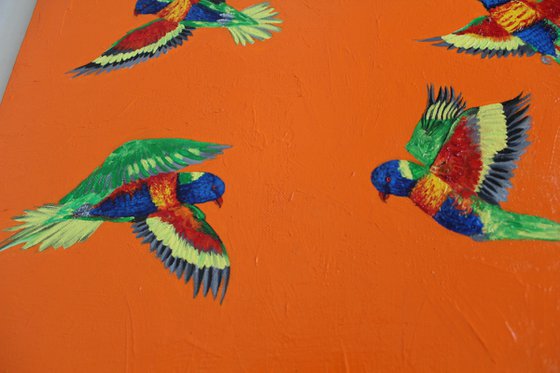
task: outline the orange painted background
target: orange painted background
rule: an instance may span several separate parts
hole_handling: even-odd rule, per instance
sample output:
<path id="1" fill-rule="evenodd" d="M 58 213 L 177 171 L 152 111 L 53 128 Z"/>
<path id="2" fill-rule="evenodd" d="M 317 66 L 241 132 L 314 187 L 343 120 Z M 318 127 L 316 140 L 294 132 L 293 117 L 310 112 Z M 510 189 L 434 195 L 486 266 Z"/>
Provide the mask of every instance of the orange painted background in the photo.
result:
<path id="1" fill-rule="evenodd" d="M 451 84 L 462 92 L 471 106 L 504 101 L 523 91 L 533 93 L 531 146 L 519 165 L 507 209 L 560 220 L 560 66 L 543 66 L 538 57 L 483 60 L 413 42 L 457 29 L 485 11 L 477 1 L 305 1 L 273 1 L 285 21 L 282 31 L 270 40 L 246 48 L 235 46 L 225 30 L 199 30 L 187 45 L 135 69 L 73 80 L 63 73 L 90 60 L 129 29 L 151 19 L 132 16 L 133 1 L 40 0 L 0 110 L 1 226 L 6 228 L 22 210 L 58 200 L 99 165 L 112 150 L 127 140 L 155 137 L 181 137 L 234 145 L 219 159 L 191 169 L 218 173 L 227 183 L 224 207 L 203 206 L 208 219 L 224 239 L 233 263 L 229 293 L 222 307 L 209 299 L 192 299 L 192 287 L 176 280 L 133 234 L 128 224 L 106 224 L 88 240 L 65 251 L 10 250 L 0 254 L 0 372 L 117 372 L 281 371 L 554 372 L 560 371 L 560 245 L 555 243 L 509 242 L 479 244 L 443 229 L 405 199 L 393 198 L 383 205 L 368 178 L 373 167 L 388 159 L 411 158 L 403 148 L 425 106 L 425 84 Z M 233 6 L 246 7 L 252 0 L 231 0 Z"/>

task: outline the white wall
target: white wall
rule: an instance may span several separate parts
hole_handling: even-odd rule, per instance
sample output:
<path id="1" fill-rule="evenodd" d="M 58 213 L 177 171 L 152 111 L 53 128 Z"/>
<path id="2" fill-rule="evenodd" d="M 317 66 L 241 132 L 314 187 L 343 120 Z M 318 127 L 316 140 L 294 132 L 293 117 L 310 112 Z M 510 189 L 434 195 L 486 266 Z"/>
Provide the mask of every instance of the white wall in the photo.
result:
<path id="1" fill-rule="evenodd" d="M 23 40 L 37 0 L 0 0 L 0 103 L 1 101 L 21 44 Z"/>

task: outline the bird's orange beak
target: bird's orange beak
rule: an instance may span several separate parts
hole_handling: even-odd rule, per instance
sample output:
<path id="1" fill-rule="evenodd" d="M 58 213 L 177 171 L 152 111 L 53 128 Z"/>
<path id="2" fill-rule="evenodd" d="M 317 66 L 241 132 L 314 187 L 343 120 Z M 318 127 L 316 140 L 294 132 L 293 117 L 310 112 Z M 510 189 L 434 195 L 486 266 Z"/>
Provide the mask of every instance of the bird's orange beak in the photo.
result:
<path id="1" fill-rule="evenodd" d="M 214 201 L 218 206 L 219 207 L 221 208 L 223 204 L 223 199 L 224 198 L 220 197 L 218 198 Z"/>
<path id="2" fill-rule="evenodd" d="M 382 192 L 379 192 L 379 196 L 381 200 L 385 203 L 387 202 L 387 198 L 388 199 L 390 195 Z"/>

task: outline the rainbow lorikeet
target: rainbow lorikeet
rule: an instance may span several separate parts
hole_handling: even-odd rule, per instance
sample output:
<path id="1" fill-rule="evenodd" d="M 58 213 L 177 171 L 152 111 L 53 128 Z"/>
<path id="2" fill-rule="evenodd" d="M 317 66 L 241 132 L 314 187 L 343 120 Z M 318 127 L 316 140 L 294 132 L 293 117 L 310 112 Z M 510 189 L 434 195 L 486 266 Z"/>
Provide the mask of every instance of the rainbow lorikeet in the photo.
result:
<path id="1" fill-rule="evenodd" d="M 137 0 L 135 8 L 135 14 L 151 14 L 159 18 L 131 31 L 115 43 L 99 57 L 85 65 L 70 71 L 75 76 L 99 73 L 132 66 L 138 63 L 157 56 L 180 45 L 191 36 L 194 29 L 205 28 L 226 28 L 232 35 L 236 44 L 246 45 L 252 44 L 257 40 L 263 40 L 271 38 L 271 33 L 280 31 L 278 25 L 283 22 L 275 17 L 279 14 L 266 3 L 258 4 L 239 11 L 229 5 L 223 0 Z"/>
<path id="2" fill-rule="evenodd" d="M 500 57 L 512 55 L 517 56 L 541 54 L 543 62 L 548 63 L 552 60 L 560 63 L 560 0 L 480 0 L 490 15 L 477 18 L 466 26 L 450 34 L 430 39 L 422 40 L 450 49 L 456 48 L 459 53 L 464 52 L 476 55 L 480 54 L 482 58 L 495 56 Z"/>
<path id="3" fill-rule="evenodd" d="M 33 210 L 29 210 L 13 220 L 23 223 L 10 229 L 17 232 L 0 244 L 1 251 L 22 243 L 25 250 L 38 244 L 40 252 L 48 248 L 67 248 L 90 237 L 103 222 L 118 222 L 131 223 L 137 236 L 147 243 L 170 271 L 187 282 L 192 278 L 194 283 L 194 297 L 198 294 L 202 285 L 204 297 L 211 290 L 215 299 L 222 286 L 222 302 L 226 293 L 230 275 L 230 262 L 223 243 L 205 219 L 205 214 L 195 205 L 213 201 L 221 206 L 225 185 L 218 176 L 204 172 L 182 173 L 177 172 L 187 166 L 197 164 L 221 154 L 228 146 L 181 139 L 148 139 L 128 142 L 117 149 L 87 178 L 56 204 L 48 204 Z"/>
<path id="4" fill-rule="evenodd" d="M 560 224 L 543 218 L 509 212 L 502 209 L 498 203 L 506 200 L 510 183 L 516 163 L 527 147 L 527 132 L 530 127 L 530 118 L 527 114 L 530 97 L 521 95 L 511 100 L 502 103 L 466 109 L 466 105 L 460 95 L 456 95 L 452 89 L 440 89 L 436 98 L 432 87 L 430 87 L 427 107 L 406 148 L 422 164 L 401 160 L 389 161 L 376 168 L 371 175 L 371 180 L 384 202 L 391 195 L 407 197 L 445 228 L 481 241 L 488 240 L 521 240 L 526 239 L 560 241 Z"/>

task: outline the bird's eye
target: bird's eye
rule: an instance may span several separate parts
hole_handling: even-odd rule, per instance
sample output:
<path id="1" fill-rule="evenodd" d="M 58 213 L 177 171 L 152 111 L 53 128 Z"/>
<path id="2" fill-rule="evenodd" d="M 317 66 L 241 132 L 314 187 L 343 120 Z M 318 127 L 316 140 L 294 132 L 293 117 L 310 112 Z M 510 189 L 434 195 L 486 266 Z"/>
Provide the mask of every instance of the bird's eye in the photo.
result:
<path id="1" fill-rule="evenodd" d="M 387 183 L 390 183 L 392 181 L 391 177 L 386 177 L 386 179 L 385 179 Z"/>

